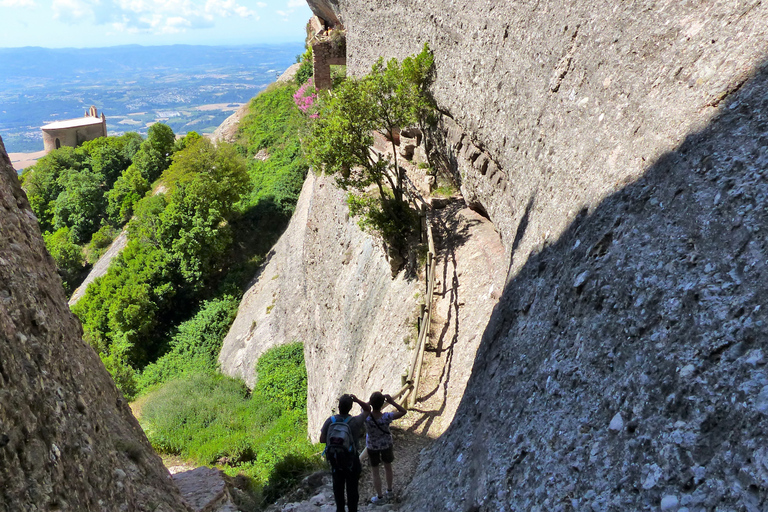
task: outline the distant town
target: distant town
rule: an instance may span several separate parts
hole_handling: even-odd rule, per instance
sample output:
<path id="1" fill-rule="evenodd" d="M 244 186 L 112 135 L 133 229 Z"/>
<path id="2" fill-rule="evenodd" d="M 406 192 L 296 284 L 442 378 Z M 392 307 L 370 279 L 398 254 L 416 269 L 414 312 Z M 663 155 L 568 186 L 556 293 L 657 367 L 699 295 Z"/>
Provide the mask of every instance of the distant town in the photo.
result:
<path id="1" fill-rule="evenodd" d="M 43 150 L 42 126 L 55 121 L 82 117 L 85 110 L 94 105 L 106 115 L 108 135 L 118 135 L 130 131 L 146 134 L 147 128 L 157 121 L 167 123 L 178 135 L 189 132 L 210 133 L 235 110 L 274 80 L 278 74 L 295 62 L 295 57 L 303 51 L 303 43 L 270 46 L 212 47 L 182 45 L 161 47 L 126 46 L 109 48 L 56 50 L 37 48 L 0 49 L 0 59 L 4 64 L 4 72 L 0 80 L 0 134 L 9 153 L 37 153 Z"/>

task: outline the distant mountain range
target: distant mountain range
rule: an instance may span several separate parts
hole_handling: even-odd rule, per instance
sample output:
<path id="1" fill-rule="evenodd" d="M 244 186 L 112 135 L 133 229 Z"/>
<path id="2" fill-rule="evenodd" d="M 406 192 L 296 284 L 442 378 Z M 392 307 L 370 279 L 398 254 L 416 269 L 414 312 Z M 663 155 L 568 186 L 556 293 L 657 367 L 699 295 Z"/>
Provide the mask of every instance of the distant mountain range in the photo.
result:
<path id="1" fill-rule="evenodd" d="M 145 133 L 149 124 L 159 121 L 167 122 L 178 134 L 193 130 L 203 133 L 212 131 L 238 105 L 247 101 L 295 61 L 295 56 L 305 51 L 302 42 L 277 45 L 242 46 L 201 46 L 181 45 L 148 47 L 135 45 L 100 48 L 72 49 L 50 49 L 34 47 L 14 48 L 0 48 L 0 134 L 10 152 L 28 152 L 43 149 L 39 126 L 55 120 L 80 117 L 91 104 L 106 114 L 110 134 L 131 131 Z"/>

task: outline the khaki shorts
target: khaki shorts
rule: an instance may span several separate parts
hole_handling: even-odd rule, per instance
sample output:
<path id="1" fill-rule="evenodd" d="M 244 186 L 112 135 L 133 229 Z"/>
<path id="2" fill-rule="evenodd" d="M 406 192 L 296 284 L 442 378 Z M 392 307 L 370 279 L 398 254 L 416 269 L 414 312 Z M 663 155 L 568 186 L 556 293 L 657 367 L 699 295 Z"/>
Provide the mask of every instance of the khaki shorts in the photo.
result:
<path id="1" fill-rule="evenodd" d="M 394 459 L 393 447 L 391 447 L 381 450 L 374 450 L 368 449 L 368 455 L 371 467 L 375 467 L 379 465 L 381 461 L 388 463 L 392 463 Z"/>

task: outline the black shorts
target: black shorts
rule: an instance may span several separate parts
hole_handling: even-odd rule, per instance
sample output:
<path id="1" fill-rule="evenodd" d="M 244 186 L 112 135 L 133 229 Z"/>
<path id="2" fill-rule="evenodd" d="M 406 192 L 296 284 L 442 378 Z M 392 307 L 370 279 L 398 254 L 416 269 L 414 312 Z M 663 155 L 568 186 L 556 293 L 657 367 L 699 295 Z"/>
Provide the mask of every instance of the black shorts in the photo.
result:
<path id="1" fill-rule="evenodd" d="M 394 460 L 394 456 L 393 449 L 394 448 L 390 447 L 382 450 L 373 450 L 369 449 L 368 454 L 371 466 L 375 467 L 379 465 L 381 461 L 388 463 L 392 463 Z"/>

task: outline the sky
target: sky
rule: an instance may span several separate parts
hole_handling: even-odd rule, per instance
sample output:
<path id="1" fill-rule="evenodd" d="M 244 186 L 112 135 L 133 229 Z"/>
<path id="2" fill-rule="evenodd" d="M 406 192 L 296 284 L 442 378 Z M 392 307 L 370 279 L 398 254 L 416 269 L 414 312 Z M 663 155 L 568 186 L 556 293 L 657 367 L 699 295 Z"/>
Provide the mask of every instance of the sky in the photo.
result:
<path id="1" fill-rule="evenodd" d="M 0 48 L 34 46 L 53 48 L 70 47 L 101 47 L 130 44 L 151 45 L 185 44 L 226 45 L 303 42 L 305 37 L 305 26 L 312 14 L 305 0 L 0 0 L 0 18 L 3 27 L 0 31 Z"/>

